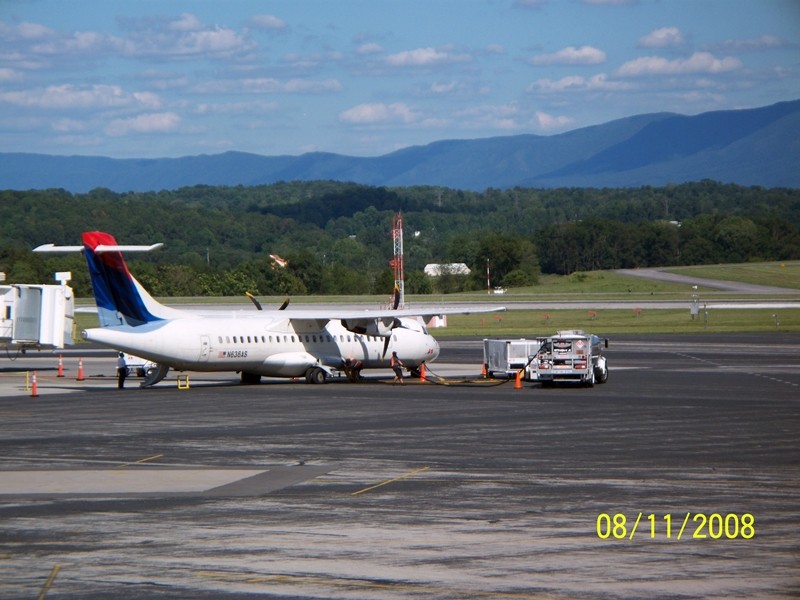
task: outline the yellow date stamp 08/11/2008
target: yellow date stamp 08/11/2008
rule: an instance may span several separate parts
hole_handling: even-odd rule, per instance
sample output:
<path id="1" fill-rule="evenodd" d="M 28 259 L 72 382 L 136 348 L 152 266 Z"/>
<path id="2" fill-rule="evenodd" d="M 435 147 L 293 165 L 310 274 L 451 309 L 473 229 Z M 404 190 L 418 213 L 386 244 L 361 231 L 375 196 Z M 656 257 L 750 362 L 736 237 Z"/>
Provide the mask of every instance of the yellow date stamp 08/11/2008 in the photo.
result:
<path id="1" fill-rule="evenodd" d="M 646 514 L 639 512 L 635 519 L 629 519 L 624 513 L 600 513 L 596 520 L 596 534 L 602 540 L 613 539 L 618 540 L 627 539 L 632 541 L 637 534 L 639 538 L 646 537 L 653 539 L 660 537 L 679 540 L 692 539 L 698 540 L 711 539 L 752 539 L 755 535 L 755 517 L 750 513 L 729 513 L 723 514 L 717 513 L 709 514 L 688 512 L 673 519 L 673 515 L 669 513 L 659 516 L 654 513 Z"/>

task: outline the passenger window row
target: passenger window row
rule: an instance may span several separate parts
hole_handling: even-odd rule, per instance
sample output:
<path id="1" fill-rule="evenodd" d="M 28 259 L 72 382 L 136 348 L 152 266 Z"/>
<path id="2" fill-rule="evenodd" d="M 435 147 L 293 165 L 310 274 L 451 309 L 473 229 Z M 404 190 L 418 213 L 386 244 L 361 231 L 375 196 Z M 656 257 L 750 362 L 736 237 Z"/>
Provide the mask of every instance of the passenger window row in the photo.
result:
<path id="1" fill-rule="evenodd" d="M 325 342 L 330 343 L 338 341 L 342 343 L 354 341 L 356 342 L 364 340 L 371 342 L 383 341 L 383 338 L 369 336 L 353 335 L 351 340 L 351 335 L 339 335 L 337 340 L 337 336 L 311 334 L 313 335 L 296 335 L 241 336 L 218 336 L 218 340 L 219 344 L 227 343 L 228 344 L 288 343 L 303 342 L 310 343 Z M 393 340 L 397 341 L 396 335 L 393 335 Z"/>

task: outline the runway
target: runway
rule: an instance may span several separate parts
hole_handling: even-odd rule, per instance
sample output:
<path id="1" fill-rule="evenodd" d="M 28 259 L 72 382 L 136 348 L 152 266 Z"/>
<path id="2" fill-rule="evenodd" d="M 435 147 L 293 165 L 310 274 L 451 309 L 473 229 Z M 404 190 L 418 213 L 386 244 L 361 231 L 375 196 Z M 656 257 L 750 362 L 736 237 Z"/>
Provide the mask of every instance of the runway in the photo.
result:
<path id="1" fill-rule="evenodd" d="M 62 388 L 47 370 L 41 394 L 33 398 L 0 380 L 0 478 L 0 598 L 37 597 L 58 565 L 46 597 L 117 598 L 444 598 L 786 598 L 800 595 L 800 449 L 800 338 L 796 335 L 613 336 L 608 351 L 610 381 L 591 389 L 477 381 L 481 359 L 480 340 L 441 339 L 442 356 L 430 369 L 431 381 L 392 385 L 389 369 L 360 384 L 269 381 L 259 386 L 241 386 L 232 376 L 192 377 L 190 390 L 179 390 L 172 379 L 150 389 L 115 390 L 112 355 L 86 359 L 88 381 L 76 382 L 73 355 Z"/>

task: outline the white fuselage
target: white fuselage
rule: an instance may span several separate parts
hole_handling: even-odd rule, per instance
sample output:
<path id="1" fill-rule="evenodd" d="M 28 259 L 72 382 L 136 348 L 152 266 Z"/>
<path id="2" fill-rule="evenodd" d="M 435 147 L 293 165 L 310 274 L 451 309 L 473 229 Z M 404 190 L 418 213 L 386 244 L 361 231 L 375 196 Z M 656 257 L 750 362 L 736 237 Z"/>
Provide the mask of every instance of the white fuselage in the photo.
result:
<path id="1" fill-rule="evenodd" d="M 188 317 L 162 320 L 135 327 L 124 326 L 89 329 L 83 332 L 84 339 L 133 354 L 178 370 L 203 371 L 241 371 L 265 376 L 288 377 L 302 376 L 313 366 L 340 367 L 346 358 L 361 360 L 365 368 L 388 367 L 392 352 L 396 352 L 408 369 L 435 360 L 439 353 L 439 345 L 418 319 L 401 318 L 402 326 L 392 329 L 387 346 L 385 337 L 357 334 L 348 330 L 337 320 L 311 321 L 253 315 L 244 317 Z"/>

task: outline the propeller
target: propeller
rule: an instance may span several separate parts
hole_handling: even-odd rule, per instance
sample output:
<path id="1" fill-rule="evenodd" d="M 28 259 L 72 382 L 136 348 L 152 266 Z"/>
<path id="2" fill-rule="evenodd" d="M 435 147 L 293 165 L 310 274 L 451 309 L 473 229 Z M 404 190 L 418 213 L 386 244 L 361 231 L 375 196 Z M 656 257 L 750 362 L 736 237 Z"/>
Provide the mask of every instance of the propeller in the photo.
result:
<path id="1" fill-rule="evenodd" d="M 394 329 L 401 328 L 406 328 L 401 319 L 395 318 L 391 324 L 389 334 L 384 338 L 383 357 L 384 359 L 387 352 L 389 344 L 391 340 L 392 332 Z"/>
<path id="2" fill-rule="evenodd" d="M 260 303 L 253 294 L 246 290 L 245 294 L 253 303 L 255 305 L 256 309 L 260 311 L 263 310 L 262 306 Z"/>
<path id="3" fill-rule="evenodd" d="M 246 290 L 245 295 L 252 301 L 258 311 L 264 310 L 263 309 L 261 304 L 253 294 Z M 281 305 L 277 310 L 285 310 L 290 303 L 290 299 L 288 297 Z"/>
<path id="4" fill-rule="evenodd" d="M 393 297 L 394 295 L 392 309 L 395 310 L 398 308 L 400 301 L 401 297 L 400 296 L 400 291 L 397 285 L 396 285 L 393 292 Z"/>
<path id="5" fill-rule="evenodd" d="M 402 327 L 402 323 L 399 319 L 395 319 L 391 327 L 389 336 L 385 337 L 383 351 L 383 357 L 384 359 L 387 352 L 391 337 L 391 331 L 397 327 Z M 399 288 L 396 283 L 393 292 L 393 301 L 392 310 L 397 310 L 401 299 Z"/>

